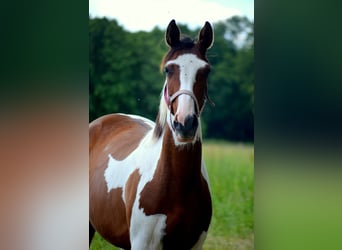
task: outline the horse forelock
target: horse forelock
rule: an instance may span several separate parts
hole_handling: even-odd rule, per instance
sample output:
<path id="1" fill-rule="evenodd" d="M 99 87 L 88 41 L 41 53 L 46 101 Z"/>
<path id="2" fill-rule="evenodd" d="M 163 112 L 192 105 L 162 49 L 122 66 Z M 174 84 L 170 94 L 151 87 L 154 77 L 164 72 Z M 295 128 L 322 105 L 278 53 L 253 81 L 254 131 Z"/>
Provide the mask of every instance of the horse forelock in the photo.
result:
<path id="1" fill-rule="evenodd" d="M 185 36 L 173 47 L 166 53 L 161 62 L 160 67 L 161 72 L 163 72 L 165 64 L 171 59 L 176 57 L 180 54 L 185 53 L 192 53 L 197 54 L 198 57 L 206 61 L 207 61 L 207 59 L 205 55 L 201 54 L 200 50 L 197 45 L 199 44 L 189 37 Z"/>

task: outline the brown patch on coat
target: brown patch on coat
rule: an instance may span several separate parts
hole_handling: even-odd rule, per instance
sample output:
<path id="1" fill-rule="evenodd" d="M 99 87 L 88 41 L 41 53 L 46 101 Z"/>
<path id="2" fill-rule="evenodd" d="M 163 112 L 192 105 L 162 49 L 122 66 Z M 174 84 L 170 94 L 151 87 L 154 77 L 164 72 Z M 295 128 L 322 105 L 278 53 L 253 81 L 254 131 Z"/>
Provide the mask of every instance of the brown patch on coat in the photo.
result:
<path id="1" fill-rule="evenodd" d="M 132 213 L 132 208 L 135 201 L 138 183 L 139 183 L 141 175 L 140 176 L 139 169 L 136 169 L 130 176 L 127 181 L 126 183 L 125 198 L 127 206 L 126 216 L 127 218 L 129 228 L 130 226 L 130 221 Z"/>
<path id="2" fill-rule="evenodd" d="M 126 158 L 133 150 L 137 148 L 141 140 L 146 134 L 152 128 L 141 119 L 136 119 L 123 115 L 115 114 L 104 116 L 94 121 L 90 124 L 89 133 L 90 133 L 89 146 L 90 158 L 105 155 L 107 158 L 109 153 L 117 160 L 122 160 Z M 94 162 L 98 162 L 96 158 Z M 105 152 L 98 152 L 103 151 Z"/>
<path id="3" fill-rule="evenodd" d="M 89 203 L 90 221 L 95 230 L 104 238 L 112 244 L 125 249 L 130 249 L 129 228 L 129 221 L 125 214 L 131 210 L 131 204 L 126 203 L 126 206 L 122 199 L 122 188 L 117 188 L 113 189 L 108 192 L 107 185 L 105 181 L 104 174 L 108 164 L 108 154 L 112 155 L 116 160 L 123 160 L 138 146 L 141 140 L 151 128 L 143 120 L 131 118 L 127 116 L 115 114 L 104 116 L 94 121 L 90 124 L 89 135 L 89 160 L 90 164 L 89 173 Z M 136 178 L 135 172 L 130 178 L 132 182 Z M 132 184 L 129 188 L 134 188 Z"/>
<path id="4" fill-rule="evenodd" d="M 163 239 L 163 249 L 189 249 L 194 246 L 203 231 L 207 231 L 210 223 L 212 212 L 211 198 L 208 185 L 201 173 L 201 142 L 196 142 L 194 146 L 186 146 L 180 149 L 174 146 L 172 138 L 171 132 L 167 126 L 165 133 L 162 152 L 154 177 L 151 181 L 147 183 L 141 193 L 140 204 L 140 208 L 143 208 L 146 215 L 159 214 L 165 214 L 167 218 L 166 234 Z"/>
<path id="5" fill-rule="evenodd" d="M 170 64 L 166 67 L 169 68 L 170 72 L 167 76 L 167 84 L 168 92 L 169 96 L 171 96 L 177 92 L 179 89 L 180 91 L 180 70 L 179 65 L 174 64 Z M 173 114 L 174 115 L 177 109 L 178 102 L 178 98 L 176 98 L 171 104 L 170 110 L 171 114 Z"/>

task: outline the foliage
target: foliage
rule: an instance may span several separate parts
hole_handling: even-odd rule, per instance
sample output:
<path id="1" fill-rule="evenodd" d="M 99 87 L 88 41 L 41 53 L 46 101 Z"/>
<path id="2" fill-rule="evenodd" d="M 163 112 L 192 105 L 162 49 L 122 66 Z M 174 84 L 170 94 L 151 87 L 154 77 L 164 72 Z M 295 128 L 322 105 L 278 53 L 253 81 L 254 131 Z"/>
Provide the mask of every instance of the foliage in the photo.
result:
<path id="1" fill-rule="evenodd" d="M 137 32 L 133 33 L 126 31 L 115 21 L 104 18 L 89 19 L 89 39 L 90 43 L 89 88 L 90 96 L 89 105 L 89 117 L 90 121 L 104 114 L 116 112 L 138 114 L 154 120 L 157 114 L 161 91 L 164 81 L 164 77 L 160 72 L 159 65 L 163 56 L 168 49 L 164 41 L 164 31 L 156 27 L 150 32 Z M 241 141 L 254 141 L 254 135 L 253 121 L 254 117 L 254 67 L 253 24 L 246 18 L 237 16 L 214 24 L 215 40 L 213 47 L 208 51 L 208 58 L 212 66 L 212 72 L 209 78 L 209 95 L 216 105 L 212 107 L 208 106 L 203 113 L 202 124 L 204 131 L 204 136 L 208 138 L 217 138 Z M 191 30 L 184 24 L 178 25 L 183 33 L 195 38 L 200 29 Z"/>

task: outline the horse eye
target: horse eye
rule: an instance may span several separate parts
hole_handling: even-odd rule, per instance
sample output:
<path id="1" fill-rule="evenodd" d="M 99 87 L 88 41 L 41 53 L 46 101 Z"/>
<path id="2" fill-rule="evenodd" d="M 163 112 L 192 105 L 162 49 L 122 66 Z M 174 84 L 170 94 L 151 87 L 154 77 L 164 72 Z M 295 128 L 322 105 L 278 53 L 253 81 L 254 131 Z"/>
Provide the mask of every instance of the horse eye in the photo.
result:
<path id="1" fill-rule="evenodd" d="M 170 73 L 170 71 L 168 67 L 165 67 L 164 70 L 165 73 L 168 74 Z"/>
<path id="2" fill-rule="evenodd" d="M 171 66 L 168 66 L 164 68 L 164 72 L 165 72 L 167 76 L 171 76 L 173 72 L 173 70 L 169 67 Z"/>

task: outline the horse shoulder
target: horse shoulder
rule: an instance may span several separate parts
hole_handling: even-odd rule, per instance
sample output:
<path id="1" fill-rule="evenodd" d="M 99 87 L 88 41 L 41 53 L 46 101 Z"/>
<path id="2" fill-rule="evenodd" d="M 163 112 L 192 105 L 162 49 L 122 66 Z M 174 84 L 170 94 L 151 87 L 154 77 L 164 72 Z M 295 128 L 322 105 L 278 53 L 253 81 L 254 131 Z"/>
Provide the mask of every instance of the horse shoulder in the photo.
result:
<path id="1" fill-rule="evenodd" d="M 94 121 L 90 124 L 89 137 L 89 148 L 90 152 L 96 148 L 100 148 L 106 156 L 107 158 L 110 153 L 116 160 L 122 160 L 126 158 L 133 150 L 137 148 L 140 142 L 150 129 L 151 131 L 153 123 L 150 121 L 142 117 L 120 114 L 113 114 L 109 115 L 103 116 Z"/>
<path id="2" fill-rule="evenodd" d="M 140 177 L 137 171 L 130 156 L 135 150 L 146 135 L 153 127 L 153 122 L 138 116 L 132 116 L 121 114 L 111 114 L 99 118 L 90 123 L 89 128 L 90 180 L 90 195 L 91 203 L 90 210 L 92 223 L 95 227 L 110 243 L 122 246 L 129 246 L 128 230 L 130 221 L 131 206 L 134 199 L 136 186 Z M 113 221 L 109 222 L 107 218 L 112 218 Z M 102 207 L 98 206 L 102 203 Z"/>

